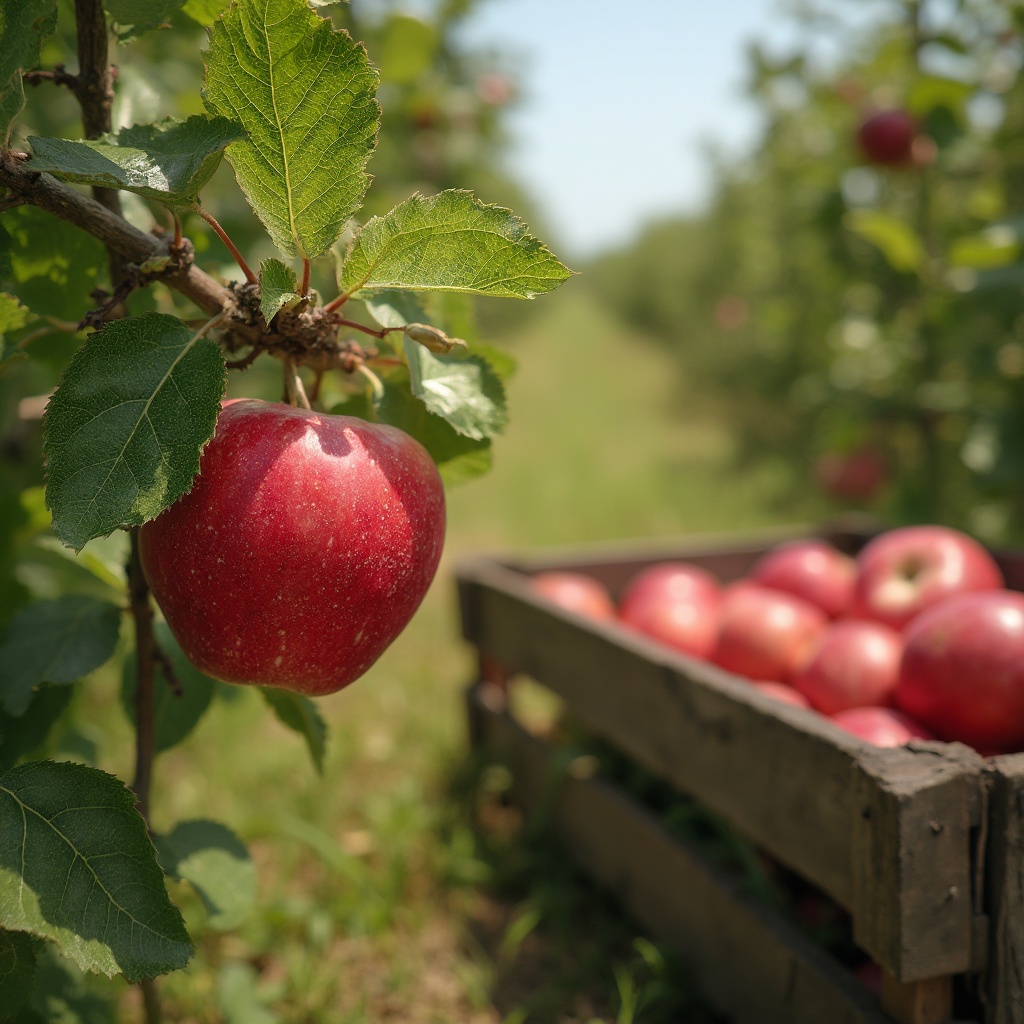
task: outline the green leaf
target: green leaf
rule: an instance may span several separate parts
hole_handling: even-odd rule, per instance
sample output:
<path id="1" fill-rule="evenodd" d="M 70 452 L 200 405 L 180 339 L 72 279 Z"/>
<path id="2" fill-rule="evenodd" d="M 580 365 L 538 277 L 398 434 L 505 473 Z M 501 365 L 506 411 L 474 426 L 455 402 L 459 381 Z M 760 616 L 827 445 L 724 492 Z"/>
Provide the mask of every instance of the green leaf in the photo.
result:
<path id="1" fill-rule="evenodd" d="M 96 140 L 80 141 L 29 136 L 34 155 L 28 165 L 34 170 L 48 172 L 66 181 L 87 185 L 121 189 L 171 205 L 186 205 L 194 202 L 215 171 L 227 146 L 246 135 L 240 125 L 225 118 L 194 115 L 184 121 L 168 118 L 154 124 L 131 126 Z"/>
<path id="2" fill-rule="evenodd" d="M 154 682 L 153 710 L 154 748 L 157 753 L 171 748 L 183 740 L 196 726 L 210 706 L 217 683 L 193 666 L 179 647 L 165 622 L 157 622 L 154 627 L 155 637 L 161 649 L 168 655 L 180 692 L 176 693 L 166 675 L 164 667 L 159 665 Z M 123 708 L 130 721 L 135 722 L 134 698 L 136 687 L 136 668 L 134 658 L 127 658 L 124 666 L 121 695 Z"/>
<path id="3" fill-rule="evenodd" d="M 298 280 L 294 269 L 273 257 L 261 262 L 259 275 L 260 295 L 260 308 L 268 325 L 282 308 L 292 308 L 300 302 L 302 297 L 298 293 Z"/>
<path id="4" fill-rule="evenodd" d="M 9 1019 L 26 1004 L 31 996 L 37 961 L 37 950 L 40 945 L 39 940 L 25 933 L 0 930 L 0 1019 Z"/>
<path id="5" fill-rule="evenodd" d="M 386 83 L 412 83 L 431 68 L 440 39 L 436 28 L 419 18 L 404 14 L 392 14 L 387 21 L 380 46 L 374 50 L 375 60 L 380 69 L 382 80 Z"/>
<path id="6" fill-rule="evenodd" d="M 27 708 L 21 715 L 16 717 L 0 710 L 0 773 L 4 772 L 26 756 L 35 754 L 45 742 L 51 730 L 68 706 L 73 695 L 73 689 L 67 686 L 41 687 L 35 691 Z"/>
<path id="7" fill-rule="evenodd" d="M 445 484 L 452 485 L 468 481 L 487 472 L 491 465 L 490 440 L 473 440 L 460 434 L 444 420 L 430 413 L 421 401 L 412 395 L 407 374 L 404 370 L 391 375 L 383 381 L 383 393 L 370 410 L 362 408 L 358 397 L 331 410 L 335 413 L 370 418 L 399 427 L 422 444 L 437 465 Z"/>
<path id="8" fill-rule="evenodd" d="M 188 0 L 181 9 L 188 16 L 205 27 L 209 28 L 229 5 L 230 0 Z"/>
<path id="9" fill-rule="evenodd" d="M 412 393 L 421 400 L 430 412 L 446 421 L 461 435 L 477 440 L 493 437 L 502 431 L 507 422 L 504 389 L 501 381 L 483 358 L 473 355 L 434 355 L 421 346 L 406 340 L 404 348 L 409 368 Z"/>
<path id="10" fill-rule="evenodd" d="M 347 220 L 361 205 L 369 180 L 365 167 L 376 141 L 380 112 L 374 97 L 379 75 L 370 65 L 363 47 L 316 15 L 303 0 L 238 0 L 212 28 L 206 64 L 205 104 L 210 111 L 243 124 L 249 138 L 233 146 L 228 156 L 243 191 L 283 255 L 313 258 L 327 251 L 337 240 Z"/>
<path id="11" fill-rule="evenodd" d="M 342 286 L 349 295 L 363 288 L 453 291 L 516 298 L 530 298 L 553 289 L 573 275 L 543 244 L 530 234 L 525 224 L 507 209 L 482 203 L 468 191 L 450 190 L 433 197 L 414 195 L 382 217 L 372 217 L 354 237 L 341 271 Z"/>
<path id="12" fill-rule="evenodd" d="M 254 967 L 246 962 L 228 962 L 219 970 L 216 989 L 217 1005 L 223 1016 L 224 1024 L 281 1024 L 281 1018 L 266 1006 L 260 991 L 260 979 Z"/>
<path id="13" fill-rule="evenodd" d="M 8 343 L 5 335 L 10 332 L 18 330 L 25 326 L 32 316 L 31 311 L 14 296 L 4 292 L 0 292 L 0 375 L 14 362 L 26 357 L 26 353 L 15 345 Z"/>
<path id="14" fill-rule="evenodd" d="M 184 0 L 105 0 L 105 6 L 114 23 L 114 29 L 120 42 L 126 42 L 150 30 L 158 28 L 168 22 L 172 15 L 181 8 Z"/>
<path id="15" fill-rule="evenodd" d="M 54 530 L 64 543 L 78 550 L 91 539 L 107 535 L 120 526 L 141 524 L 153 518 L 189 489 L 197 471 L 201 451 L 213 433 L 226 383 L 224 358 L 218 345 L 173 317 L 152 313 L 113 322 L 91 337 L 70 362 L 46 411 L 44 441 L 48 471 L 46 498 L 53 515 Z"/>
<path id="16" fill-rule="evenodd" d="M 58 948 L 53 942 L 40 943 L 31 1001 L 28 1008 L 14 1020 L 13 1024 L 103 1024 L 118 1024 L 119 1015 L 111 997 L 117 997 L 105 980 L 83 972 L 59 954 Z"/>
<path id="17" fill-rule="evenodd" d="M 18 765 L 0 777 L 0 926 L 55 940 L 64 954 L 83 969 L 112 976 L 121 972 L 130 982 L 183 967 L 194 952 L 180 915 L 170 902 L 144 821 L 135 808 L 133 794 L 117 779 L 97 769 L 77 764 L 40 761 Z"/>
<path id="18" fill-rule="evenodd" d="M 950 244 L 948 259 L 951 266 L 986 270 L 1010 265 L 1016 261 L 1021 251 L 1021 243 L 1014 229 L 1006 225 L 994 225 L 985 231 L 955 239 Z"/>
<path id="19" fill-rule="evenodd" d="M 400 328 L 412 323 L 428 321 L 428 317 L 423 307 L 412 293 L 391 289 L 383 289 L 378 291 L 367 291 L 360 293 L 359 298 L 365 305 L 370 315 L 382 328 Z"/>
<path id="20" fill-rule="evenodd" d="M 34 689 L 42 683 L 65 684 L 73 682 L 104 664 L 114 653 L 119 635 L 121 612 L 116 605 L 86 597 L 66 596 L 53 600 L 39 601 L 22 608 L 14 614 L 0 638 L 0 707 L 11 715 L 20 716 L 28 708 Z"/>
<path id="21" fill-rule="evenodd" d="M 0 337 L 7 333 L 24 327 L 32 316 L 31 311 L 19 301 L 17 297 L 4 292 L 0 292 Z"/>
<path id="22" fill-rule="evenodd" d="M 167 875 L 189 882 L 200 896 L 209 913 L 208 925 L 216 930 L 230 930 L 242 923 L 252 911 L 256 896 L 256 870 L 246 847 L 230 829 L 219 823 L 208 820 L 189 820 L 178 824 L 169 834 L 154 838 L 159 860 Z"/>
<path id="23" fill-rule="evenodd" d="M 844 219 L 845 226 L 851 231 L 877 247 L 891 267 L 898 272 L 915 273 L 919 271 L 924 261 L 924 249 L 919 237 L 909 225 L 887 214 L 868 210 L 856 210 L 848 213 Z"/>
<path id="24" fill-rule="evenodd" d="M 327 727 L 315 703 L 309 698 L 291 691 L 275 688 L 261 687 L 260 691 L 267 703 L 281 722 L 304 737 L 311 757 L 318 774 L 322 775 L 326 743 Z"/>
<path id="25" fill-rule="evenodd" d="M 17 0 L 0 4 L 0 149 L 8 149 L 13 125 L 23 109 L 25 100 L 22 71 L 39 65 L 41 41 L 55 30 L 57 18 L 57 0 Z"/>
<path id="26" fill-rule="evenodd" d="M 26 205 L 4 212 L 0 222 L 0 287 L 17 295 L 21 302 L 36 314 L 77 321 L 92 304 L 90 293 L 106 279 L 107 255 L 102 243 L 87 233 L 37 208 Z"/>

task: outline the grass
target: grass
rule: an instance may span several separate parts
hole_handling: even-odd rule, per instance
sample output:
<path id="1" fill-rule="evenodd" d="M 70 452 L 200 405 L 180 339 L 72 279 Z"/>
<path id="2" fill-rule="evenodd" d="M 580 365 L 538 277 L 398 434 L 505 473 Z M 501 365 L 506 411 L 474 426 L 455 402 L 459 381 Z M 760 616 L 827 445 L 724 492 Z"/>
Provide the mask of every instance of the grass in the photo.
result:
<path id="1" fill-rule="evenodd" d="M 248 844 L 259 872 L 259 910 L 246 925 L 224 936 L 204 928 L 205 909 L 184 885 L 173 892 L 199 942 L 198 955 L 189 969 L 161 980 L 169 1019 L 190 1024 L 304 1022 L 311 1024 L 581 1024 L 711 1020 L 662 951 L 641 937 L 605 897 L 574 876 L 561 858 L 499 799 L 508 779 L 467 759 L 461 693 L 473 674 L 474 657 L 458 638 L 452 566 L 469 553 L 751 527 L 814 515 L 816 510 L 780 504 L 777 468 L 741 475 L 731 470 L 732 440 L 726 424 L 688 413 L 677 368 L 663 350 L 613 321 L 584 289 L 569 284 L 503 341 L 521 367 L 509 386 L 512 426 L 495 449 L 495 468 L 486 478 L 450 492 L 448 548 L 433 589 L 409 628 L 362 681 L 319 704 L 331 730 L 324 774 L 315 776 L 299 739 L 278 725 L 252 691 L 216 704 L 187 742 L 158 759 L 153 804 L 157 831 L 188 817 L 211 817 L 230 825 Z M 115 750 L 103 767 L 127 774 L 129 733 L 108 725 L 102 748 Z M 121 1001 L 124 1019 L 139 1019 L 136 993 L 126 990 Z M 116 701 L 112 682 L 98 709 Z"/>

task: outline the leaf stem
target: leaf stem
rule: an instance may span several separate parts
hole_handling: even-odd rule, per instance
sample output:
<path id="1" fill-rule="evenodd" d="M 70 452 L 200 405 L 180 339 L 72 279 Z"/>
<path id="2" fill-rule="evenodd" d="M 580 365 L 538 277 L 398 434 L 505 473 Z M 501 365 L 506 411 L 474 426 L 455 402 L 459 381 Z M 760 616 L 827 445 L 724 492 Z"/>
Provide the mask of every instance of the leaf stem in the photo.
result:
<path id="1" fill-rule="evenodd" d="M 309 258 L 303 258 L 303 271 L 299 295 L 306 297 L 309 289 L 311 270 L 311 264 Z"/>
<path id="2" fill-rule="evenodd" d="M 258 279 L 246 262 L 237 248 L 224 229 L 214 217 L 197 202 L 190 208 L 195 212 L 211 226 L 215 232 L 231 253 L 249 283 L 256 284 Z"/>
<path id="3" fill-rule="evenodd" d="M 354 321 L 342 318 L 333 318 L 332 322 L 338 325 L 350 328 L 379 339 L 385 338 L 388 334 L 403 331 L 405 327 L 393 328 L 386 328 L 374 329 Z"/>
<path id="4" fill-rule="evenodd" d="M 291 356 L 287 356 L 284 361 L 284 377 L 286 400 L 293 406 L 300 406 L 312 412 L 312 407 L 297 369 L 296 363 Z"/>
<path id="5" fill-rule="evenodd" d="M 344 292 L 327 304 L 324 307 L 325 312 L 332 312 L 339 308 L 347 301 L 350 296 L 348 292 Z"/>

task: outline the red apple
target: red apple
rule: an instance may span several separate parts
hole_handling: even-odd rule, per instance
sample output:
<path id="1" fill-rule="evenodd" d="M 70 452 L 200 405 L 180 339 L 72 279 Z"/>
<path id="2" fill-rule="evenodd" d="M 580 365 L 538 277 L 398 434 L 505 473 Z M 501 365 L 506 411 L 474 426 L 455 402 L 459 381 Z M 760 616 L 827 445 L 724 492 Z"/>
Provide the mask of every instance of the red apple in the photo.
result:
<path id="1" fill-rule="evenodd" d="M 882 453 L 873 447 L 862 447 L 849 452 L 828 452 L 819 459 L 814 470 L 818 484 L 827 495 L 838 500 L 848 502 L 869 502 L 874 498 L 885 483 L 888 476 L 888 466 Z"/>
<path id="2" fill-rule="evenodd" d="M 337 691 L 365 672 L 406 625 L 423 598 L 437 568 L 444 540 L 445 497 L 437 469 L 420 443 L 393 427 L 276 404 L 244 399 L 223 408 L 191 491 L 139 531 L 140 553 L 145 575 L 174 635 L 190 660 L 205 672 L 224 681 L 281 687 L 314 696 Z"/>
<path id="3" fill-rule="evenodd" d="M 721 604 L 721 589 L 716 579 L 700 567 L 684 562 L 666 562 L 650 566 L 636 574 L 628 583 L 620 598 L 619 617 L 624 624 L 694 657 L 705 658 L 709 656 L 716 642 Z"/>
<path id="4" fill-rule="evenodd" d="M 863 120 L 857 131 L 857 140 L 862 154 L 871 163 L 889 166 L 907 165 L 911 160 L 913 143 L 917 133 L 917 126 L 913 117 L 904 110 L 892 109 L 875 112 Z"/>
<path id="5" fill-rule="evenodd" d="M 919 615 L 906 631 L 904 654 L 895 698 L 898 706 L 924 723 L 944 739 L 959 740 L 986 751 L 1015 749 L 1024 746 L 1024 594 L 1005 589 L 952 596 Z"/>
<path id="6" fill-rule="evenodd" d="M 828 620 L 821 610 L 796 596 L 762 587 L 747 580 L 724 589 L 720 628 L 712 660 L 723 668 L 751 679 L 787 682 L 804 666 Z"/>
<path id="7" fill-rule="evenodd" d="M 772 681 L 755 681 L 750 684 L 760 691 L 782 702 L 805 708 L 810 708 L 810 703 L 804 695 L 792 687 L 786 684 Z"/>
<path id="8" fill-rule="evenodd" d="M 614 619 L 617 615 L 614 603 L 608 591 L 599 581 L 583 573 L 563 571 L 546 571 L 535 574 L 531 579 L 534 589 L 548 600 L 564 608 L 593 619 L 606 620 Z"/>
<path id="9" fill-rule="evenodd" d="M 911 717 L 894 708 L 880 707 L 857 707 L 842 711 L 830 717 L 834 723 L 848 732 L 877 746 L 884 747 L 896 747 L 904 745 L 914 739 L 934 740 L 936 738 L 928 729 Z"/>
<path id="10" fill-rule="evenodd" d="M 1004 586 L 1003 574 L 985 548 L 967 535 L 946 527 L 927 525 L 893 529 L 876 537 L 863 548 L 857 557 L 858 575 L 850 616 L 879 621 L 901 630 L 915 615 L 946 597 L 956 593 L 998 589 Z"/>
<path id="11" fill-rule="evenodd" d="M 752 579 L 763 586 L 793 594 L 819 607 L 832 619 L 847 611 L 852 600 L 856 576 L 856 565 L 853 559 L 823 540 L 806 539 L 785 543 L 770 551 L 756 562 L 750 573 Z"/>
<path id="12" fill-rule="evenodd" d="M 814 708 L 829 716 L 849 708 L 869 705 L 890 705 L 897 681 L 903 645 L 902 634 L 880 623 L 850 619 L 833 623 L 825 630 L 811 659 L 793 680 L 793 686 L 805 696 Z"/>

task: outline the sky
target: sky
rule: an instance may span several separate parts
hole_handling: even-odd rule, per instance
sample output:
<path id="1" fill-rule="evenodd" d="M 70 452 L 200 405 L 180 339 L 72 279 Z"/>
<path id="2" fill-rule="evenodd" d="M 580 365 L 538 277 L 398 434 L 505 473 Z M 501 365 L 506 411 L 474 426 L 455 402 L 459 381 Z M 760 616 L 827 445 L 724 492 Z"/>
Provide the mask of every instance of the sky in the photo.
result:
<path id="1" fill-rule="evenodd" d="M 472 45 L 494 46 L 517 57 L 522 94 L 509 119 L 514 141 L 510 151 L 510 168 L 536 201 L 552 239 L 569 258 L 581 259 L 630 240 L 646 221 L 666 213 L 697 210 L 710 191 L 704 149 L 706 142 L 740 153 L 756 139 L 758 125 L 754 106 L 744 98 L 745 48 L 750 39 L 769 40 L 774 50 L 791 44 L 796 37 L 792 22 L 781 14 L 780 0 L 488 0 L 480 5 L 466 27 L 465 38 Z"/>

